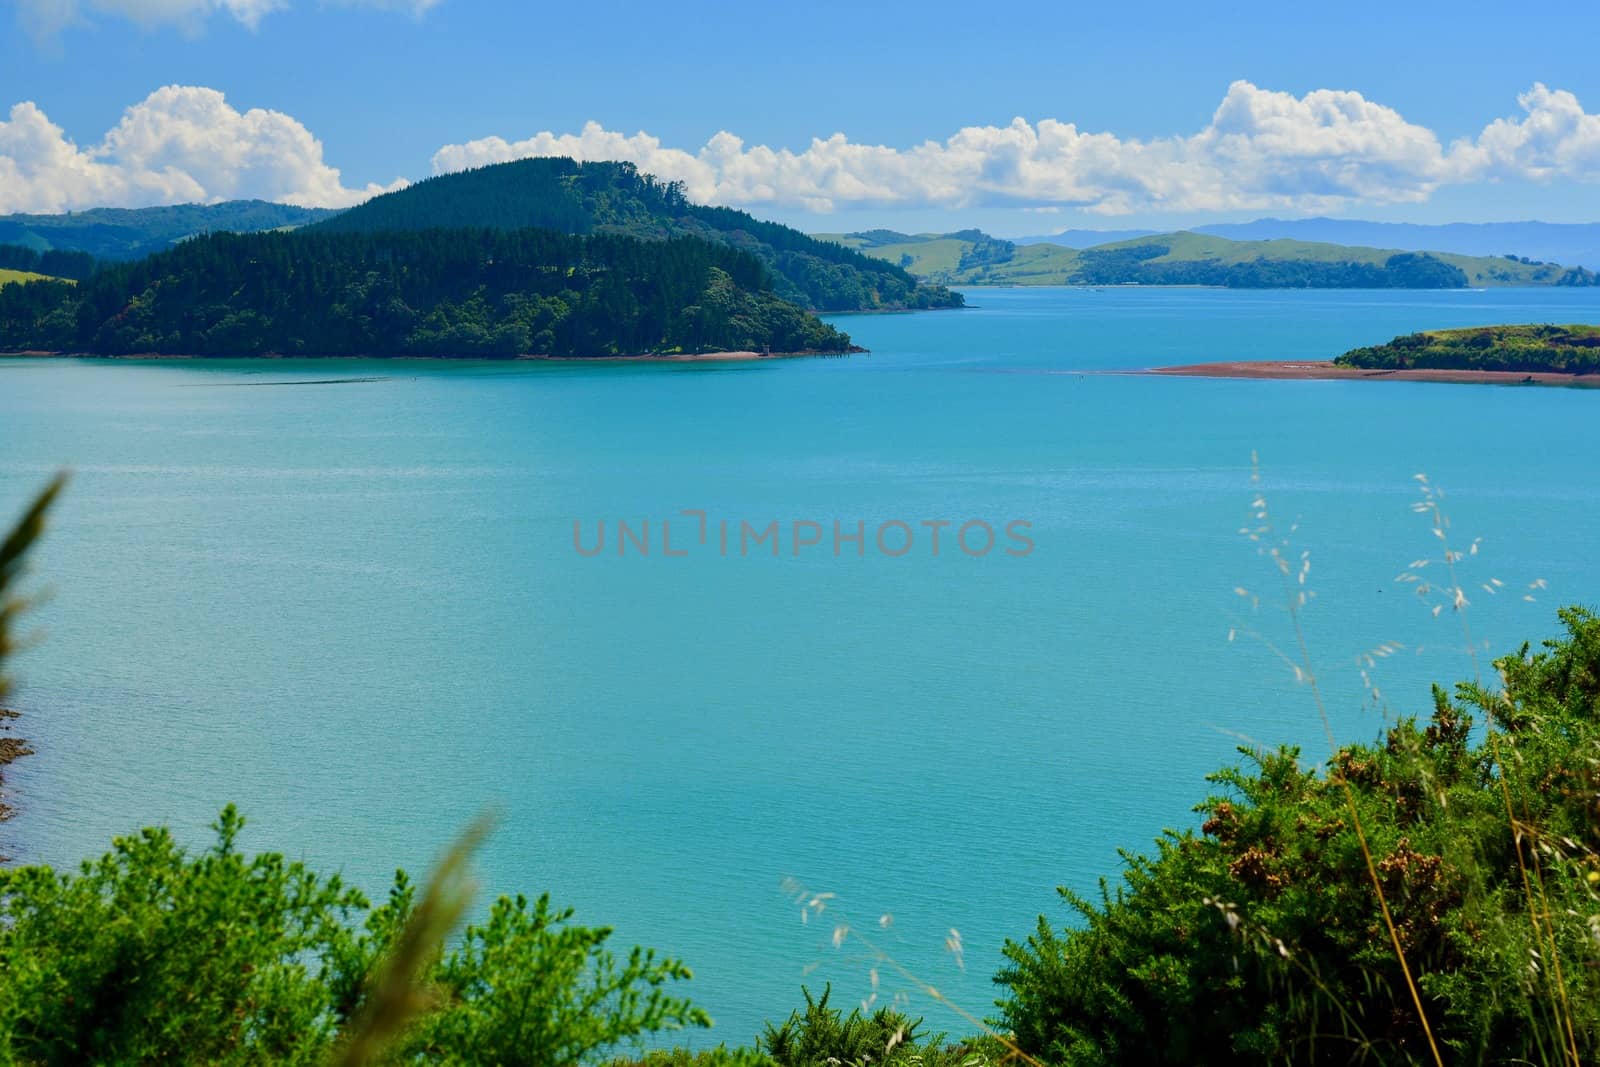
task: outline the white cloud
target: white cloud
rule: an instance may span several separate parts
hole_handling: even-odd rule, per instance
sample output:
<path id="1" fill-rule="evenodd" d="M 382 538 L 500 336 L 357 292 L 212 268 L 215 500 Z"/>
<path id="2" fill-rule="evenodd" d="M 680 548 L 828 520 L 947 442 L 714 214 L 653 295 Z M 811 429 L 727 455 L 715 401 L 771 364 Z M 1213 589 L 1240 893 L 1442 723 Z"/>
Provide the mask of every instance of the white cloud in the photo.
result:
<path id="1" fill-rule="evenodd" d="M 344 207 L 386 190 L 374 184 L 360 190 L 344 186 L 339 170 L 324 162 L 322 143 L 288 114 L 263 109 L 237 110 L 215 89 L 168 85 L 126 110 L 120 122 L 94 147 L 82 150 L 31 101 L 12 106 L 8 120 L 0 120 L 0 212 L 54 212 L 98 206 L 126 206 L 255 198 L 312 206 Z M 388 189 L 406 184 L 399 179 Z"/>
<path id="2" fill-rule="evenodd" d="M 1191 213 L 1240 210 L 1331 211 L 1350 206 L 1421 202 L 1443 185 L 1511 179 L 1600 181 L 1600 116 L 1586 114 L 1574 95 L 1537 85 L 1519 98 L 1524 117 L 1492 121 L 1477 138 L 1459 140 L 1446 149 L 1434 132 L 1353 91 L 1319 90 L 1300 97 L 1233 82 L 1206 127 L 1190 135 L 1142 140 L 1080 130 L 1076 124 L 1055 119 L 963 128 L 947 139 L 901 148 L 853 143 L 842 133 L 814 140 L 801 152 L 753 145 L 724 130 L 694 151 L 667 146 L 649 133 L 621 134 L 591 122 L 576 134 L 542 132 L 519 142 L 495 137 L 442 147 L 432 159 L 435 174 L 528 156 L 567 155 L 590 160 L 628 160 L 661 177 L 683 181 L 691 197 L 707 202 L 740 205 L 778 205 L 824 212 L 843 206 L 904 206 L 953 208 L 998 204 L 1034 208 L 1071 206 L 1110 215 L 1142 211 Z"/>
<path id="3" fill-rule="evenodd" d="M 1193 134 L 1141 140 L 1086 130 L 1056 119 L 963 128 L 947 138 L 901 148 L 852 142 L 842 133 L 816 139 L 799 151 L 748 143 L 724 130 L 693 151 L 668 145 L 649 133 L 622 134 L 591 122 L 575 133 L 542 132 L 519 142 L 495 137 L 442 147 L 432 158 L 435 174 L 531 156 L 566 155 L 589 160 L 629 160 L 662 178 L 682 181 L 694 200 L 752 207 L 784 206 L 824 213 L 842 207 L 964 208 L 1003 205 L 1041 212 L 1073 207 L 1103 214 L 1247 211 L 1328 212 L 1364 205 L 1422 202 L 1443 186 L 1506 181 L 1600 182 L 1600 115 L 1588 114 L 1574 94 L 1537 84 L 1518 98 L 1521 115 L 1492 120 L 1476 135 L 1444 144 L 1434 132 L 1355 92 L 1320 90 L 1298 97 L 1239 81 L 1231 85 L 1207 125 Z M 58 210 L 252 197 L 317 206 L 344 206 L 398 185 L 349 188 L 308 129 L 288 114 L 264 109 L 238 110 L 209 88 L 169 85 L 132 107 L 96 144 L 81 148 L 33 102 L 18 103 L 0 121 L 0 212 Z M 418 10 L 431 0 L 361 0 Z M 277 0 L 225 0 L 236 8 L 265 8 Z M 161 0 L 170 11 L 186 0 Z"/>
<path id="4" fill-rule="evenodd" d="M 148 28 L 163 24 L 175 25 L 188 32 L 197 32 L 208 18 L 219 12 L 254 30 L 264 16 L 290 7 L 289 0 L 13 0 L 23 25 L 38 38 L 50 39 L 67 27 L 92 21 L 92 15 L 110 15 L 124 18 Z M 407 13 L 418 17 L 440 4 L 443 0 L 322 0 L 337 6 L 355 6 Z"/>

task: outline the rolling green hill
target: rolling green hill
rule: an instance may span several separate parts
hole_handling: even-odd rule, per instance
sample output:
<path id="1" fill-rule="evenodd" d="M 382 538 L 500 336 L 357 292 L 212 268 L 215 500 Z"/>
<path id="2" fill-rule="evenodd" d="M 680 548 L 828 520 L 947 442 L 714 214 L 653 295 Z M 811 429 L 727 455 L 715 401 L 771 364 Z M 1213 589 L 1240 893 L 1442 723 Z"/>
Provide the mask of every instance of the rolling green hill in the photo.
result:
<path id="1" fill-rule="evenodd" d="M 299 227 L 335 215 L 334 211 L 248 200 L 205 205 L 193 204 L 127 209 L 104 208 L 54 215 L 19 214 L 0 216 L 0 244 L 20 245 L 41 253 L 56 251 L 85 252 L 98 259 L 127 260 L 162 251 L 187 238 L 207 232 L 251 232 Z"/>
<path id="2" fill-rule="evenodd" d="M 1292 240 L 1236 241 L 1210 235 L 1186 232 L 1140 237 L 1079 250 L 1051 244 L 1018 245 L 971 230 L 954 233 L 907 235 L 886 230 L 818 237 L 893 263 L 917 276 L 945 284 L 974 285 L 1039 285 L 1186 284 L 1254 288 L 1291 287 L 1334 288 L 1448 288 L 1532 285 L 1596 285 L 1598 277 L 1591 271 L 1509 257 L 1476 257 L 1449 253 L 1407 252 Z"/>
<path id="3" fill-rule="evenodd" d="M 348 233 L 467 227 L 500 230 L 543 228 L 574 235 L 617 234 L 649 240 L 694 237 L 750 253 L 766 264 L 778 295 L 808 308 L 827 311 L 888 310 L 961 306 L 961 297 L 937 285 L 924 284 L 897 266 L 735 210 L 691 204 L 677 183 L 663 183 L 625 163 L 582 163 L 566 158 L 535 158 L 436 177 L 374 199 L 315 226 L 316 231 Z"/>

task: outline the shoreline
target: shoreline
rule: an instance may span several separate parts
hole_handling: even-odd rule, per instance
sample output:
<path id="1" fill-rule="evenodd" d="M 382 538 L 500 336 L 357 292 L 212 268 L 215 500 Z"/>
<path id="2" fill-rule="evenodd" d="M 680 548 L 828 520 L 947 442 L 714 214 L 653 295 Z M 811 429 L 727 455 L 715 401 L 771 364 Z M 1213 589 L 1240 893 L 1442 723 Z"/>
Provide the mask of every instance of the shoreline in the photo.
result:
<path id="1" fill-rule="evenodd" d="M 754 362 L 784 359 L 845 357 L 870 351 L 859 346 L 851 346 L 848 350 L 836 351 L 809 350 L 790 352 L 760 352 L 741 350 L 670 354 L 648 353 L 608 356 L 556 356 L 533 354 L 510 356 L 463 355 L 459 356 L 382 355 L 362 354 L 336 355 L 266 353 L 254 356 L 228 356 L 158 353 L 107 354 L 80 352 L 40 351 L 0 352 L 0 359 L 71 359 L 121 361 L 335 361 L 342 360 L 506 363 L 517 362 L 599 363 L 746 362 Z"/>
<path id="2" fill-rule="evenodd" d="M 33 754 L 26 739 L 14 736 L 10 732 L 9 722 L 18 718 L 20 713 L 0 706 L 0 822 L 9 819 L 13 813 L 4 796 L 4 769 L 19 758 Z M 0 862 L 7 858 L 0 855 Z"/>
<path id="3" fill-rule="evenodd" d="M 1600 374 L 1577 375 L 1544 371 L 1530 372 L 1435 368 L 1373 369 L 1341 366 L 1329 361 L 1303 360 L 1228 361 L 1160 367 L 1128 372 L 1132 374 L 1213 378 L 1272 380 L 1333 380 L 1438 382 L 1464 384 L 1526 385 L 1576 388 L 1600 388 Z"/>

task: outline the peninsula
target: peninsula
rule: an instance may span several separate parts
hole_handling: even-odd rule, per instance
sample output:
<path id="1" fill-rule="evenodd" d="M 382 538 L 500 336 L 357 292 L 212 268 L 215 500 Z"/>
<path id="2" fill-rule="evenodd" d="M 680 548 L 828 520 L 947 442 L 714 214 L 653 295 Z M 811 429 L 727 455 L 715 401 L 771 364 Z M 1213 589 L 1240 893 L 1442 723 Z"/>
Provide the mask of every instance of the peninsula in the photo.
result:
<path id="1" fill-rule="evenodd" d="M 973 229 L 944 234 L 908 234 L 882 230 L 818 236 L 896 264 L 927 282 L 980 286 L 1036 286 L 1191 285 L 1249 289 L 1304 288 L 1441 289 L 1512 286 L 1588 286 L 1600 282 L 1600 276 L 1585 268 L 1541 262 L 1519 255 L 1478 256 L 1434 251 L 1374 248 L 1289 239 L 1239 240 L 1189 231 L 1145 235 L 1079 249 L 1051 243 L 1025 244 L 997 238 Z"/>
<path id="2" fill-rule="evenodd" d="M 1354 349 L 1330 361 L 1231 361 L 1156 368 L 1148 373 L 1179 376 L 1282 379 L 1395 380 L 1600 387 L 1600 326 L 1535 324 L 1490 326 L 1427 331 L 1400 336 L 1385 344 Z"/>
<path id="3" fill-rule="evenodd" d="M 0 352 L 70 353 L 103 356 L 553 358 L 765 358 L 770 354 L 840 354 L 854 350 L 849 336 L 813 313 L 960 307 L 960 294 L 922 283 L 898 267 L 734 210 L 691 204 L 678 184 L 661 182 L 629 165 L 541 157 L 434 178 L 336 215 L 316 215 L 290 230 L 204 233 L 134 261 L 107 261 L 71 249 L 0 248 L 0 262 L 26 275 L 0 287 Z"/>

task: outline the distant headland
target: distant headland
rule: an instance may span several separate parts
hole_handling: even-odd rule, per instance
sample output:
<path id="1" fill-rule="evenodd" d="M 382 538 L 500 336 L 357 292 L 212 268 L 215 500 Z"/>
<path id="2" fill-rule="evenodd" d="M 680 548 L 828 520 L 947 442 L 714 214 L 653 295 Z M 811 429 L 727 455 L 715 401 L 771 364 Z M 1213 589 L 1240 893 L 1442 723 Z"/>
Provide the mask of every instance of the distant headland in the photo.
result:
<path id="1" fill-rule="evenodd" d="M 1175 285 L 1254 289 L 1302 288 L 1445 289 L 1515 286 L 1588 286 L 1600 284 L 1600 275 L 1582 266 L 1565 266 L 1510 253 L 1488 256 L 1419 249 L 1380 248 L 1293 239 L 1239 240 L 1191 231 L 1144 235 L 1082 247 L 1003 240 L 974 229 L 942 234 L 907 234 L 882 229 L 843 234 L 821 234 L 817 236 L 901 267 L 927 283 L 979 286 L 1066 286 Z"/>
<path id="2" fill-rule="evenodd" d="M 1394 380 L 1497 384 L 1600 387 L 1600 326 L 1535 324 L 1486 326 L 1420 332 L 1397 337 L 1386 344 L 1357 348 L 1329 361 L 1232 361 L 1155 368 L 1146 373 L 1178 376 L 1277 379 Z"/>

